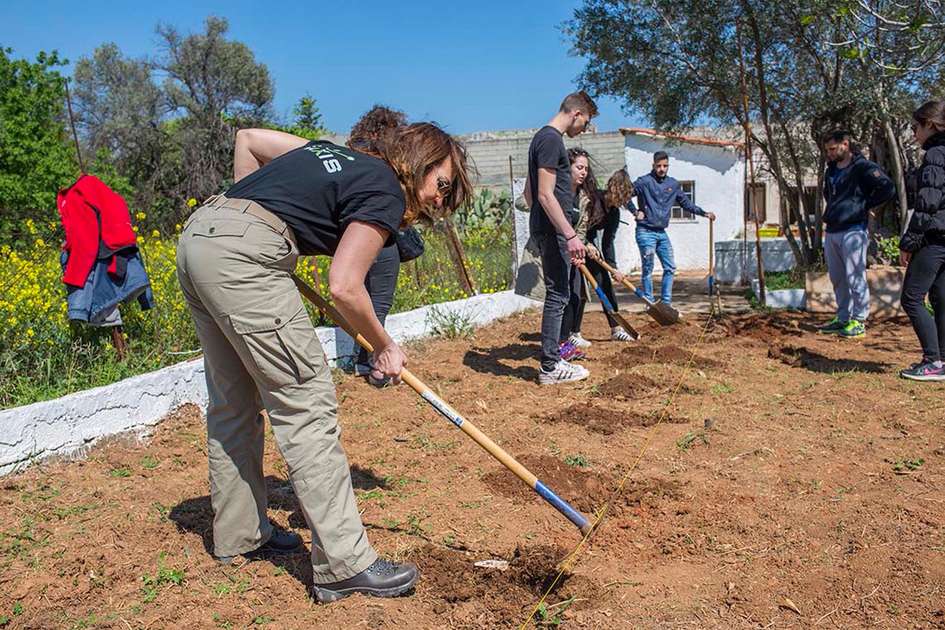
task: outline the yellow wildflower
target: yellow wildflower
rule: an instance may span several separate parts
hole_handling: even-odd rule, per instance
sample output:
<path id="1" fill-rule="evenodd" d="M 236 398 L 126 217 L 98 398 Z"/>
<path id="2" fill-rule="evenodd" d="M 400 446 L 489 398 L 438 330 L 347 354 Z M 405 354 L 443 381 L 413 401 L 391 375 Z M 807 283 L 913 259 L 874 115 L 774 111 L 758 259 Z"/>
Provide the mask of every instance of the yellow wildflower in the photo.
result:
<path id="1" fill-rule="evenodd" d="M 138 211 L 135 216 L 137 220 L 142 220 L 146 219 L 146 215 L 143 211 Z"/>
<path id="2" fill-rule="evenodd" d="M 187 206 L 191 208 L 195 207 L 198 203 L 196 199 L 192 197 L 187 200 Z"/>

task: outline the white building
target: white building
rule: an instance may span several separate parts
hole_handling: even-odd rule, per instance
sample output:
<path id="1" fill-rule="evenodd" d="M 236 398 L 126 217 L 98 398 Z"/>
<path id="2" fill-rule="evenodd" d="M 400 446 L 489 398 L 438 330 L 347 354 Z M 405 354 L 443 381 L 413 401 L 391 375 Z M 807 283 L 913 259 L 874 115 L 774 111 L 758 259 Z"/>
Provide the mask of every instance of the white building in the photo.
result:
<path id="1" fill-rule="evenodd" d="M 716 215 L 714 237 L 716 241 L 732 240 L 741 233 L 744 221 L 745 205 L 745 172 L 743 146 L 737 142 L 707 137 L 667 134 L 640 128 L 623 128 L 625 160 L 627 171 L 632 180 L 651 172 L 654 152 L 665 151 L 670 157 L 669 175 L 680 182 L 684 191 L 697 206 Z M 684 213 L 680 207 L 675 207 L 667 231 L 673 244 L 676 265 L 680 269 L 706 269 L 709 263 L 709 222 L 705 218 Z M 618 231 L 616 246 L 617 261 L 621 270 L 640 269 L 640 258 L 634 237 L 635 221 L 625 212 L 624 222 Z"/>

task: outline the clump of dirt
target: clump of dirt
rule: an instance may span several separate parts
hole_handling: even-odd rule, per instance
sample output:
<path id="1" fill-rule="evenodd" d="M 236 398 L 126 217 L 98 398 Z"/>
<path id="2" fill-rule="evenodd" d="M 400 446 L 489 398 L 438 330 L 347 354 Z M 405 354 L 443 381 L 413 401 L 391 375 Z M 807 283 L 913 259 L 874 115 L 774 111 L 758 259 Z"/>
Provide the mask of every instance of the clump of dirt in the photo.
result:
<path id="1" fill-rule="evenodd" d="M 652 346 L 635 345 L 624 349 L 611 359 L 611 363 L 618 367 L 626 367 L 638 364 L 659 363 L 681 366 L 688 366 L 691 357 L 693 367 L 700 368 L 717 367 L 721 365 L 718 361 L 697 355 L 674 345 Z"/>
<path id="2" fill-rule="evenodd" d="M 538 477 L 540 481 L 578 510 L 590 515 L 611 499 L 618 484 L 618 479 L 607 473 L 597 473 L 568 465 L 563 461 L 550 456 L 539 456 L 527 455 L 518 460 Z M 488 473 L 481 480 L 494 491 L 517 502 L 541 501 L 540 497 L 504 467 Z M 642 482 L 627 482 L 613 508 L 638 505 L 645 495 L 676 498 L 678 491 L 678 484 L 658 480 L 649 480 Z"/>
<path id="3" fill-rule="evenodd" d="M 600 385 L 598 389 L 599 395 L 620 400 L 628 399 L 632 400 L 653 394 L 663 387 L 652 379 L 646 376 L 624 372 Z"/>
<path id="4" fill-rule="evenodd" d="M 518 547 L 506 558 L 486 558 L 431 545 L 426 545 L 408 554 L 408 559 L 416 563 L 421 571 L 422 578 L 418 587 L 421 595 L 435 599 L 434 612 L 441 615 L 447 613 L 462 625 L 473 624 L 474 618 L 491 627 L 513 624 L 518 625 L 525 619 L 536 599 L 550 589 L 549 594 L 557 601 L 573 597 L 579 600 L 573 607 L 578 609 L 597 607 L 602 604 L 603 589 L 591 579 L 564 571 L 556 582 L 561 567 L 557 564 L 568 555 L 568 551 L 554 546 Z M 507 569 L 475 567 L 477 560 L 504 560 L 509 564 Z M 488 622 L 482 621 L 484 612 L 488 613 Z M 467 610 L 461 605 L 466 602 L 472 603 Z"/>
<path id="5" fill-rule="evenodd" d="M 597 389 L 597 395 L 617 400 L 640 400 L 647 397 L 654 398 L 659 395 L 670 393 L 676 386 L 674 382 L 668 382 L 661 384 L 647 376 L 627 372 L 623 372 L 601 384 Z M 680 388 L 681 393 L 694 394 L 704 393 L 704 389 L 684 383 Z"/>
<path id="6" fill-rule="evenodd" d="M 714 321 L 707 335 L 711 337 L 724 337 L 747 338 L 767 344 L 778 343 L 786 337 L 800 337 L 812 331 L 801 327 L 801 322 L 792 314 L 749 314 L 747 315 L 738 315 Z"/>
<path id="7" fill-rule="evenodd" d="M 590 431 L 606 435 L 611 435 L 627 427 L 647 427 L 652 426 L 660 422 L 660 411 L 646 415 L 631 411 L 620 411 L 598 406 L 590 402 L 574 404 L 564 409 L 538 418 L 544 422 L 557 423 L 569 423 L 581 426 Z M 682 418 L 678 419 L 667 416 L 661 422 L 666 423 L 686 423 L 689 419 Z"/>

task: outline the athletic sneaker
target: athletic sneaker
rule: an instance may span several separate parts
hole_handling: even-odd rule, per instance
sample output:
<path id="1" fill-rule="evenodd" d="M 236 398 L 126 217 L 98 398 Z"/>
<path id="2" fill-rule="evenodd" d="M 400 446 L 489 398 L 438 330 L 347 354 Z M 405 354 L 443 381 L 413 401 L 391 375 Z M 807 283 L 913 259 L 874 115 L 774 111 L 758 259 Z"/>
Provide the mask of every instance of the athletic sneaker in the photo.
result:
<path id="1" fill-rule="evenodd" d="M 590 342 L 583 337 L 580 332 L 578 332 L 571 335 L 568 341 L 569 341 L 575 346 L 579 348 L 586 348 L 591 346 L 591 342 Z"/>
<path id="2" fill-rule="evenodd" d="M 539 384 L 544 385 L 550 385 L 578 381 L 585 379 L 589 376 L 589 371 L 584 367 L 570 363 L 565 360 L 559 360 L 552 371 L 546 371 L 543 367 L 539 373 Z"/>
<path id="3" fill-rule="evenodd" d="M 856 320 L 850 320 L 839 332 L 840 336 L 847 338 L 855 338 L 864 337 L 866 334 L 865 324 Z"/>
<path id="4" fill-rule="evenodd" d="M 625 330 L 620 326 L 612 328 L 611 339 L 614 341 L 628 342 L 633 341 L 633 337 Z"/>
<path id="5" fill-rule="evenodd" d="M 945 381 L 945 366 L 937 367 L 933 362 L 924 360 L 915 364 L 909 368 L 899 372 L 902 378 L 919 381 Z"/>
<path id="6" fill-rule="evenodd" d="M 827 324 L 817 327 L 818 333 L 829 334 L 838 334 L 847 326 L 847 322 L 842 321 L 837 317 L 833 317 Z"/>
<path id="7" fill-rule="evenodd" d="M 559 344 L 559 357 L 565 361 L 582 360 L 586 358 L 586 354 L 578 348 L 569 340 Z"/>

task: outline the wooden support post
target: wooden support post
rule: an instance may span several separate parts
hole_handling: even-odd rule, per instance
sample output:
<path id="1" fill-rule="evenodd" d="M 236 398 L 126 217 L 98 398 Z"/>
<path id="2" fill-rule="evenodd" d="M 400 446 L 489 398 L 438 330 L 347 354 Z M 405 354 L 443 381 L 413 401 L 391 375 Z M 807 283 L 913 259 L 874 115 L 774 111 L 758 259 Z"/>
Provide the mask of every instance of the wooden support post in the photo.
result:
<path id="1" fill-rule="evenodd" d="M 448 246 L 456 268 L 461 287 L 470 296 L 478 294 L 476 290 L 469 272 L 463 247 L 455 227 L 449 219 L 444 219 L 443 224 L 444 233 L 446 233 Z"/>
<path id="2" fill-rule="evenodd" d="M 111 328 L 111 334 L 112 344 L 116 351 L 119 361 L 123 361 L 127 355 L 127 345 L 124 338 L 122 326 L 116 326 Z"/>

